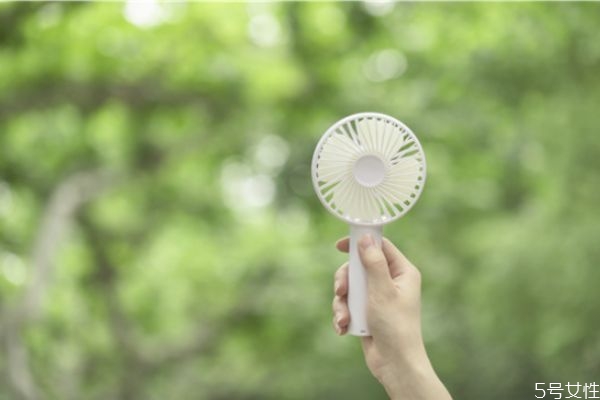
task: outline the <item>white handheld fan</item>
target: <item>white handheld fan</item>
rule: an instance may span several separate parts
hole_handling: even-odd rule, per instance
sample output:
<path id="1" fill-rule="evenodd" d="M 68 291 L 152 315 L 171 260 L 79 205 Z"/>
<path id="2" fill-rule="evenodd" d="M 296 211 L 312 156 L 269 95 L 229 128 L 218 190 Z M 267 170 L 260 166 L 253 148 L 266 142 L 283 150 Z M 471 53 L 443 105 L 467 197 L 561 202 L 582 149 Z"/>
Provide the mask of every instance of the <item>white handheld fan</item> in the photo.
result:
<path id="1" fill-rule="evenodd" d="M 315 190 L 322 203 L 331 213 L 350 224 L 350 250 L 348 304 L 351 318 L 348 333 L 357 336 L 369 336 L 366 314 L 367 296 L 366 276 L 358 253 L 357 242 L 364 234 L 370 234 L 377 244 L 381 245 L 383 225 L 393 221 L 404 215 L 416 202 L 422 191 L 426 175 L 426 165 L 424 153 L 418 139 L 408 127 L 396 119 L 380 113 L 358 113 L 347 117 L 337 122 L 327 130 L 317 145 L 312 160 L 312 179 Z"/>

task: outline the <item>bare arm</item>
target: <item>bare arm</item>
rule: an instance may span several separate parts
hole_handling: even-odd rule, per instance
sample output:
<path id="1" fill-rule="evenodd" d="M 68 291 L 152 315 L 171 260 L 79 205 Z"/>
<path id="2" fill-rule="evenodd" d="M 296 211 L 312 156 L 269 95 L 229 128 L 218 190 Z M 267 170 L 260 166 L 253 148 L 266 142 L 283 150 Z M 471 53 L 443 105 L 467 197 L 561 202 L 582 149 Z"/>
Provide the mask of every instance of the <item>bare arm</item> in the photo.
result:
<path id="1" fill-rule="evenodd" d="M 362 338 L 362 346 L 368 368 L 384 387 L 392 400 L 451 400 L 451 396 L 436 374 L 427 355 L 421 333 L 421 274 L 388 239 L 384 239 L 381 250 L 376 246 L 370 236 L 364 236 L 359 243 L 359 250 L 362 262 L 367 273 L 368 298 L 367 319 L 372 336 Z M 346 333 L 350 319 L 346 296 L 348 289 L 348 267 L 346 263 L 338 269 L 335 275 L 335 295 L 333 303 L 334 319 L 333 323 L 337 333 L 341 335 Z M 336 246 L 340 251 L 348 252 L 349 242 L 347 238 L 339 241 Z"/>

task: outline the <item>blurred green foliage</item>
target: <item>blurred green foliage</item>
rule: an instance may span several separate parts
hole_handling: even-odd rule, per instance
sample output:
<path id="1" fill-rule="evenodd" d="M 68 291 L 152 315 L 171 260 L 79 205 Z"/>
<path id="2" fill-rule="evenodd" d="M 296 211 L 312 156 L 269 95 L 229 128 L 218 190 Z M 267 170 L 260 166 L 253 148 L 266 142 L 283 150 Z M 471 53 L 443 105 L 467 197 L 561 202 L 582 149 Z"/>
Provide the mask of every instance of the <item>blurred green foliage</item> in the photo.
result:
<path id="1" fill-rule="evenodd" d="M 534 399 L 534 382 L 600 382 L 599 206 L 600 202 L 600 4 L 588 3 L 437 4 L 433 3 L 262 3 L 238 4 L 1 3 L 0 8 L 0 294 L 1 314 L 0 399 L 384 399 L 386 395 L 365 368 L 357 338 L 336 338 L 330 323 L 332 273 L 345 260 L 332 246 L 348 227 L 324 211 L 312 191 L 308 167 L 316 141 L 331 123 L 350 113 L 372 110 L 388 113 L 406 122 L 422 140 L 428 159 L 428 181 L 420 202 L 405 218 L 386 228 L 386 233 L 424 273 L 423 329 L 432 362 L 456 399 Z"/>

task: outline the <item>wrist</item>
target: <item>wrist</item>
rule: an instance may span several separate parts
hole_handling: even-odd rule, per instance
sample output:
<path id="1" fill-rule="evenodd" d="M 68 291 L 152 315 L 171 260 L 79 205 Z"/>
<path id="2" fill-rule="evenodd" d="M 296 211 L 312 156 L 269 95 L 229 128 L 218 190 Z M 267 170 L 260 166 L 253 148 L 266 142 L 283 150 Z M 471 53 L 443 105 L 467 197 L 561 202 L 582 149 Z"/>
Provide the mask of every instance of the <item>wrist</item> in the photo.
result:
<path id="1" fill-rule="evenodd" d="M 392 400 L 443 400 L 451 398 L 444 386 L 437 376 L 425 352 L 419 356 L 416 356 L 409 359 L 398 359 L 384 371 L 382 373 L 380 380 L 386 391 Z"/>

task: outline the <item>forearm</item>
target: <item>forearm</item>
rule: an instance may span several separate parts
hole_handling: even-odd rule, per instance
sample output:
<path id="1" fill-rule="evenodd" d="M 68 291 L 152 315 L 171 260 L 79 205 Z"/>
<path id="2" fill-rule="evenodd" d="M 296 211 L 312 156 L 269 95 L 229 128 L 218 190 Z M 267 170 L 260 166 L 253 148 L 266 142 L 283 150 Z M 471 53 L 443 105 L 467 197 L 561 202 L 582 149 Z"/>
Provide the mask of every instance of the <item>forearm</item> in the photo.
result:
<path id="1" fill-rule="evenodd" d="M 418 361 L 411 361 L 409 365 L 402 361 L 397 365 L 391 368 L 381 379 L 383 385 L 391 400 L 452 400 L 451 396 L 435 372 L 428 358 L 426 357 Z"/>

